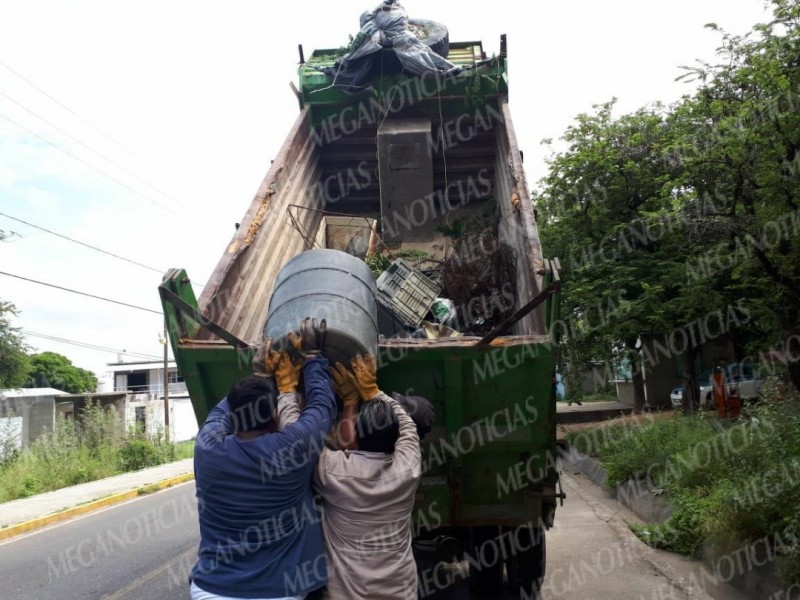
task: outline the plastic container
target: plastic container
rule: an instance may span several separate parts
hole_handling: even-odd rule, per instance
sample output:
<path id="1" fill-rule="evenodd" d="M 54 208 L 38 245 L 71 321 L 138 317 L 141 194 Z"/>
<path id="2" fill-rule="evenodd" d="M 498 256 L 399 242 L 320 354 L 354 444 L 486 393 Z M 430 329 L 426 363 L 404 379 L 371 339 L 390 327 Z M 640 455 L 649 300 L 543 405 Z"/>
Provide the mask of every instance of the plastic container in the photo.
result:
<path id="1" fill-rule="evenodd" d="M 420 272 L 414 269 L 401 259 L 397 259 L 385 270 L 377 280 L 378 300 L 381 304 L 392 312 L 406 325 L 410 327 L 418 327 L 430 310 L 434 302 L 441 291 L 441 287 Z"/>
<path id="2" fill-rule="evenodd" d="M 264 329 L 264 337 L 273 337 L 273 348 L 280 349 L 286 347 L 286 336 L 291 331 L 297 331 L 301 320 L 307 317 L 326 319 L 328 334 L 323 353 L 331 363 L 341 362 L 347 366 L 352 357 L 360 353 L 376 354 L 378 337 L 377 316 L 376 286 L 371 272 L 364 262 L 344 252 L 328 249 L 306 251 L 286 263 L 277 275 Z"/>

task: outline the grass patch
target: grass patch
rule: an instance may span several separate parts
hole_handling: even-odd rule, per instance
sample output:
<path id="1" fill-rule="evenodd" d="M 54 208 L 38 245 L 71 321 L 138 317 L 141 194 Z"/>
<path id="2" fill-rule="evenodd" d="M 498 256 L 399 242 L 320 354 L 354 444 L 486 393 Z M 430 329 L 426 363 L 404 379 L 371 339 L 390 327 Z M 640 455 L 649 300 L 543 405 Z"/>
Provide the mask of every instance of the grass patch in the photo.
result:
<path id="1" fill-rule="evenodd" d="M 179 442 L 174 444 L 174 460 L 182 460 L 187 458 L 191 458 L 194 456 L 195 440 L 186 440 L 188 441 Z"/>
<path id="2" fill-rule="evenodd" d="M 741 418 L 733 422 L 722 423 L 705 415 L 684 416 L 680 415 L 639 425 L 621 424 L 569 434 L 568 439 L 575 448 L 598 459 L 609 472 L 609 486 L 616 486 L 630 479 L 642 480 L 648 488 L 666 490 L 673 517 L 661 524 L 631 526 L 642 540 L 655 547 L 713 560 L 751 545 L 763 552 L 767 549 L 776 555 L 779 572 L 788 583 L 800 583 L 800 420 L 800 399 L 796 393 L 782 394 L 775 382 L 767 382 L 762 392 L 762 401 L 745 409 Z"/>
<path id="3" fill-rule="evenodd" d="M 600 393 L 584 395 L 581 399 L 582 403 L 605 402 L 618 402 L 618 398 L 615 391 L 611 391 L 607 392 L 600 392 Z"/>
<path id="4" fill-rule="evenodd" d="M 165 442 L 163 435 L 147 436 L 135 430 L 125 432 L 114 411 L 102 409 L 99 404 L 89 402 L 83 412 L 80 427 L 70 421 L 59 419 L 53 431 L 40 436 L 28 449 L 0 454 L 0 503 L 27 497 L 62 488 L 193 456 L 194 441 L 173 444 Z"/>

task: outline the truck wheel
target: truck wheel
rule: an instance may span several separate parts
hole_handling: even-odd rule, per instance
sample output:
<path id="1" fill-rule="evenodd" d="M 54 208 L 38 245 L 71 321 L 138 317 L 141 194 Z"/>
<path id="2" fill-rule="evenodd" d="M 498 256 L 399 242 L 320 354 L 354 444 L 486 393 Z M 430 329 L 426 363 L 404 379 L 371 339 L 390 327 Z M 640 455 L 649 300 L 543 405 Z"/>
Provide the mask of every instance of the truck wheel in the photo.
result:
<path id="1" fill-rule="evenodd" d="M 546 538 L 543 526 L 539 526 L 535 528 L 523 527 L 518 533 L 519 546 L 524 549 L 517 553 L 509 568 L 509 582 L 515 581 L 520 599 L 539 599 L 545 573 L 546 563 Z M 515 576 L 511 577 L 512 571 Z"/>
<path id="2" fill-rule="evenodd" d="M 501 530 L 497 527 L 474 527 L 472 531 L 472 559 L 469 566 L 469 577 L 470 587 L 475 596 L 479 598 L 496 598 L 503 584 L 503 571 L 504 561 L 501 553 L 495 551 L 500 547 L 497 543 Z"/>
<path id="3" fill-rule="evenodd" d="M 449 33 L 447 28 L 442 24 L 434 21 L 423 19 L 409 18 L 409 24 L 424 32 L 422 36 L 417 36 L 421 41 L 427 45 L 437 54 L 447 59 L 449 51 Z"/>

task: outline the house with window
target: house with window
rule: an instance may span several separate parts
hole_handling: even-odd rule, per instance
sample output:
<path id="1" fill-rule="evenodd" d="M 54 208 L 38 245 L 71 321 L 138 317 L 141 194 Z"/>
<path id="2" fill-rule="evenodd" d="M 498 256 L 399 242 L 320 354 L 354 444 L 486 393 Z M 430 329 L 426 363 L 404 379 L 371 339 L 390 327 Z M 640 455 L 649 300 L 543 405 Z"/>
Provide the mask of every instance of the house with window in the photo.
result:
<path id="1" fill-rule="evenodd" d="M 165 430 L 164 391 L 168 391 L 170 438 L 174 441 L 184 441 L 196 436 L 198 427 L 185 383 L 174 361 L 168 361 L 165 378 L 164 363 L 160 361 L 149 361 L 127 362 L 118 359 L 118 362 L 107 364 L 108 370 L 105 380 L 105 393 L 125 393 L 126 397 L 123 410 L 123 417 L 126 427 L 137 427 L 152 436 Z"/>

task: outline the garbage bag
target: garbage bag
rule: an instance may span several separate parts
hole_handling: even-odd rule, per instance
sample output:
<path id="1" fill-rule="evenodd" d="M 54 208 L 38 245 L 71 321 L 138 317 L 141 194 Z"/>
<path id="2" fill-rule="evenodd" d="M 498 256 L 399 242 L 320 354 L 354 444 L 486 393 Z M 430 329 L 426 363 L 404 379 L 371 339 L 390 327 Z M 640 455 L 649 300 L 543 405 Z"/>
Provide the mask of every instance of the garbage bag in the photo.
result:
<path id="1" fill-rule="evenodd" d="M 413 75 L 420 76 L 428 74 L 441 75 L 448 75 L 460 72 L 460 68 L 436 52 L 429 44 L 446 53 L 448 45 L 446 28 L 438 24 L 427 21 L 418 21 L 436 33 L 436 37 L 425 42 L 412 31 L 407 13 L 400 3 L 393 0 L 386 0 L 373 10 L 363 13 L 360 18 L 360 31 L 356 39 L 360 41 L 358 46 L 330 67 L 323 67 L 318 69 L 332 79 L 332 85 L 349 92 L 356 92 L 371 88 L 373 83 L 380 75 L 381 50 L 388 47 L 393 50 L 404 70 Z"/>

